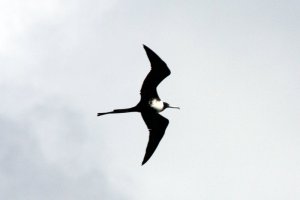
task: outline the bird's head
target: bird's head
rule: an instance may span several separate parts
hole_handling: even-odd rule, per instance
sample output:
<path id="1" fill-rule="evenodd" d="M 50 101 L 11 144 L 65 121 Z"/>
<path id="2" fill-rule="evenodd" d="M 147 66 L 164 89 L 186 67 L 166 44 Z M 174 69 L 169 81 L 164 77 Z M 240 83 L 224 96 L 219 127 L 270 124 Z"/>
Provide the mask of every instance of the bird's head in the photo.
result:
<path id="1" fill-rule="evenodd" d="M 169 105 L 169 103 L 164 102 L 164 109 L 169 108 L 181 109 L 178 107 L 174 107 Z"/>

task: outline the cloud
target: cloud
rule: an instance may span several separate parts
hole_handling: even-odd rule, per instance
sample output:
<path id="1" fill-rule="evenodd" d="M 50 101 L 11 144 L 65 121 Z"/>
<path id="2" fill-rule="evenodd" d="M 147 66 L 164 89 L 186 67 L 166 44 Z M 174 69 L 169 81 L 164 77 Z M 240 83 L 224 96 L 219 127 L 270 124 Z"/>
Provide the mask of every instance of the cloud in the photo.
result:
<path id="1" fill-rule="evenodd" d="M 2 0 L 0 4 L 0 148 L 0 199 L 7 199 L 170 199 L 278 199 L 299 199 L 298 185 L 299 145 L 299 55 L 298 2 L 292 1 L 279 2 L 265 1 L 186 1 L 178 2 L 150 1 L 70 0 L 38 1 Z M 161 56 L 171 68 L 172 74 L 158 88 L 161 98 L 183 108 L 179 112 L 167 111 L 163 113 L 170 121 L 165 137 L 155 155 L 146 166 L 140 167 L 148 136 L 146 127 L 139 114 L 118 115 L 96 118 L 96 112 L 131 106 L 139 101 L 139 90 L 142 82 L 149 69 L 149 64 L 141 43 L 147 44 Z"/>
<path id="2" fill-rule="evenodd" d="M 68 109 L 67 106 L 52 101 L 52 103 L 46 103 L 24 113 L 23 118 L 11 119 L 2 114 L 0 118 L 0 159 L 1 163 L 0 170 L 0 198 L 3 199 L 103 199 L 126 199 L 123 193 L 112 188 L 104 172 L 100 168 L 90 165 L 96 161 L 90 160 L 85 151 L 87 134 L 84 128 L 83 120 L 79 117 L 80 113 Z"/>

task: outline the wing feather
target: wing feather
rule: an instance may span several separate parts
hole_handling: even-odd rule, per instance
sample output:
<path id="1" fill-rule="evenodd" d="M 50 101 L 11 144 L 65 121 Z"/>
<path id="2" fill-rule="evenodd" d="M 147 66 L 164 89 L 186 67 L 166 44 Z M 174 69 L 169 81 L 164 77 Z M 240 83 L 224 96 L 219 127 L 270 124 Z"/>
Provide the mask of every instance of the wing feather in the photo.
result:
<path id="1" fill-rule="evenodd" d="M 146 163 L 148 161 L 155 151 L 161 140 L 164 135 L 166 129 L 169 123 L 169 120 L 164 117 L 160 115 L 156 112 L 152 112 L 150 111 L 148 112 L 143 112 L 141 113 L 142 117 L 146 124 L 149 130 L 149 140 L 147 146 L 145 155 L 143 160 L 142 165 Z"/>
<path id="2" fill-rule="evenodd" d="M 164 61 L 154 52 L 148 47 L 144 44 L 144 48 L 151 64 L 151 70 L 146 77 L 143 83 L 141 90 L 141 98 L 147 100 L 154 97 L 159 99 L 156 88 L 160 83 L 160 82 L 172 73 Z"/>

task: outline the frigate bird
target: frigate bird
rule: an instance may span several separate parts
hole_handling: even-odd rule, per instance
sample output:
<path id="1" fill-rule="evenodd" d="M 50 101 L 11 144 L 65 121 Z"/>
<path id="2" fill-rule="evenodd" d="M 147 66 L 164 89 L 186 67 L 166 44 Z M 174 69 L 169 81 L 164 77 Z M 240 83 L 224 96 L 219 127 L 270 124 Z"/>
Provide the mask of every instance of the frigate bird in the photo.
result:
<path id="1" fill-rule="evenodd" d="M 146 148 L 146 152 L 142 164 L 143 165 L 148 161 L 156 149 L 162 138 L 169 123 L 169 120 L 159 114 L 161 112 L 167 108 L 175 108 L 179 109 L 179 107 L 171 107 L 168 103 L 164 102 L 160 99 L 156 89 L 160 82 L 164 79 L 171 74 L 171 72 L 165 62 L 154 52 L 150 48 L 145 45 L 143 45 L 149 60 L 151 64 L 151 69 L 144 81 L 141 88 L 140 92 L 141 98 L 139 102 L 136 106 L 130 108 L 122 109 L 116 109 L 110 112 L 97 113 L 97 116 L 108 114 L 120 113 L 133 112 L 140 112 L 144 121 L 146 125 L 149 130 L 149 140 Z"/>

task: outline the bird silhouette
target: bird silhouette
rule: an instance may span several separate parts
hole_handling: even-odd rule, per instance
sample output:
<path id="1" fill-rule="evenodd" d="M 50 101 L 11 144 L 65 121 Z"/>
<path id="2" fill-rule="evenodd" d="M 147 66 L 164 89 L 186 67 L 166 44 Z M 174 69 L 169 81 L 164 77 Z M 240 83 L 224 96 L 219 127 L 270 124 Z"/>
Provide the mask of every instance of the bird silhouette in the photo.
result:
<path id="1" fill-rule="evenodd" d="M 139 102 L 136 106 L 130 108 L 122 109 L 116 109 L 110 112 L 97 113 L 97 116 L 108 114 L 122 113 L 133 112 L 140 112 L 144 121 L 146 125 L 149 130 L 149 140 L 147 146 L 145 155 L 141 165 L 144 165 L 148 161 L 155 151 L 161 140 L 169 123 L 168 119 L 160 115 L 159 112 L 161 112 L 167 108 L 175 108 L 179 109 L 179 107 L 171 107 L 168 103 L 161 101 L 158 94 L 156 89 L 163 79 L 164 79 L 171 74 L 171 72 L 165 62 L 154 52 L 150 48 L 145 45 L 143 45 L 149 60 L 151 64 L 151 69 L 143 82 L 140 92 L 141 98 Z"/>

